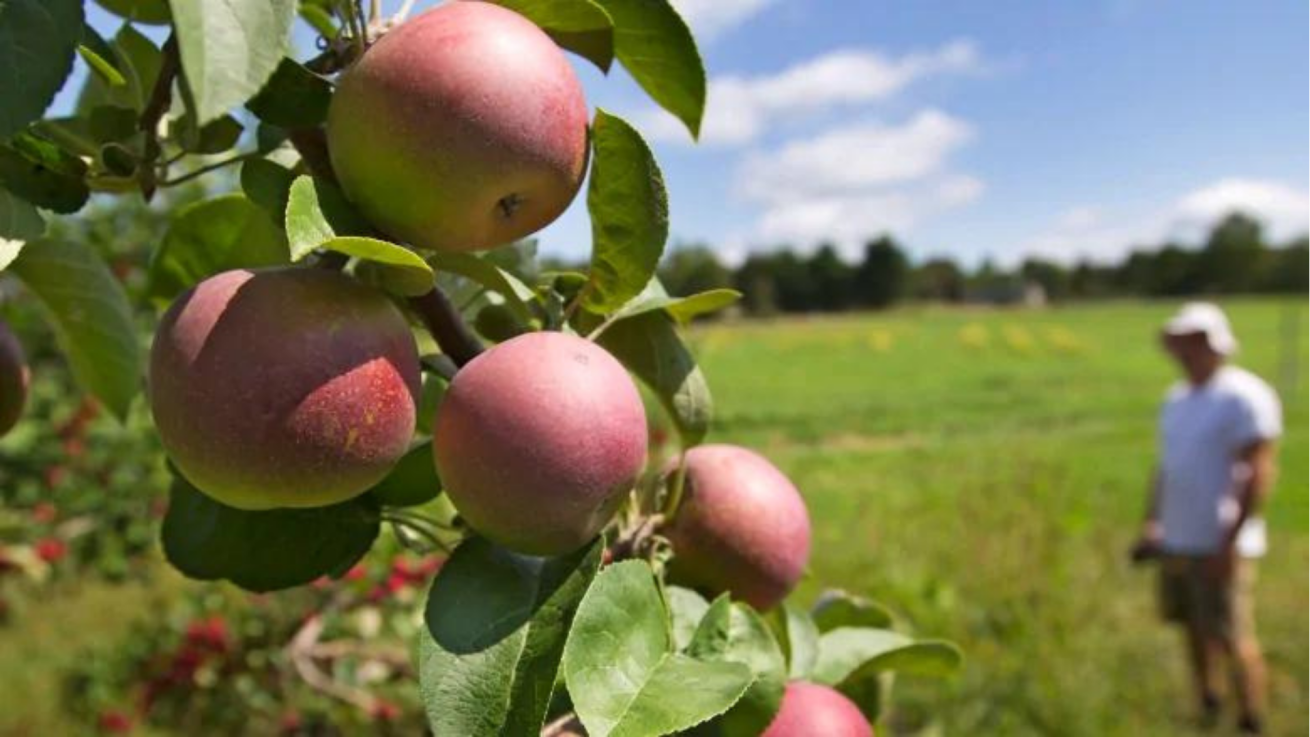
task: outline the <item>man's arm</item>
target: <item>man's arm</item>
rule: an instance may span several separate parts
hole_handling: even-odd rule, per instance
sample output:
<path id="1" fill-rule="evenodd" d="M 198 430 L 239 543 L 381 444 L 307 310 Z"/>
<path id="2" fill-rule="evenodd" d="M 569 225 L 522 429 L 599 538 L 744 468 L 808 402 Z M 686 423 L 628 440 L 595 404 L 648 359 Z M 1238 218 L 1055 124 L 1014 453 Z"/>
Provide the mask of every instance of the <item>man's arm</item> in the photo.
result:
<path id="1" fill-rule="evenodd" d="M 1263 504 L 1271 489 L 1275 473 L 1276 443 L 1272 440 L 1257 440 L 1244 447 L 1239 453 L 1236 461 L 1244 470 L 1239 477 L 1236 496 L 1238 503 L 1238 514 L 1232 525 L 1226 532 L 1220 552 L 1231 555 L 1242 527 L 1249 518 L 1256 514 Z"/>
<path id="2" fill-rule="evenodd" d="M 1130 556 L 1134 562 L 1141 562 L 1157 556 L 1160 551 L 1160 545 L 1163 535 L 1159 522 L 1159 509 L 1162 479 L 1162 472 L 1158 467 L 1152 472 L 1148 496 L 1148 501 L 1139 538 L 1131 550 Z"/>

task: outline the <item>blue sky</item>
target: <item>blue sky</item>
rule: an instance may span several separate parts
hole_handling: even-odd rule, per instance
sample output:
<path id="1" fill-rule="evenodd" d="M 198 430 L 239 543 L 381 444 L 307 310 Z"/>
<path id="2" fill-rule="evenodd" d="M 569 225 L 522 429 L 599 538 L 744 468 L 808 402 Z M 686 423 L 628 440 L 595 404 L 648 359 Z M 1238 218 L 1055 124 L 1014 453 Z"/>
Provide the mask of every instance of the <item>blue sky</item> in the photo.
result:
<path id="1" fill-rule="evenodd" d="M 590 103 L 627 117 L 650 139 L 669 185 L 673 242 L 706 241 L 731 260 L 784 243 L 805 249 L 830 239 L 853 257 L 873 234 L 893 232 L 917 258 L 942 253 L 972 264 L 987 256 L 1009 264 L 1030 253 L 1059 258 L 1115 258 L 1134 244 L 1155 244 L 1167 237 L 1195 239 L 1212 220 L 1235 206 L 1259 214 L 1277 238 L 1303 232 L 1310 217 L 1307 201 L 1310 117 L 1307 33 L 1309 5 L 1301 0 L 1059 0 L 674 0 L 698 35 L 711 81 L 706 124 L 699 145 L 656 109 L 618 66 L 608 77 L 576 60 Z M 543 252 L 585 258 L 591 237 L 582 196 L 563 217 L 540 234 Z M 308 50 L 313 36 L 300 27 L 296 42 Z M 106 18 L 92 16 L 95 25 L 112 30 Z"/>

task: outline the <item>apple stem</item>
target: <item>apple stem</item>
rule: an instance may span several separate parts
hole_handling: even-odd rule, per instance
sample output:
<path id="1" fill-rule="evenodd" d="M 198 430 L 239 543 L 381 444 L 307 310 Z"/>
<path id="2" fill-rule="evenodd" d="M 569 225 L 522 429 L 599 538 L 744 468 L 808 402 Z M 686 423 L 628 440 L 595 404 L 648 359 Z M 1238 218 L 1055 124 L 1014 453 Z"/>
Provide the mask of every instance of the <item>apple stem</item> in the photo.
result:
<path id="1" fill-rule="evenodd" d="M 666 502 L 662 511 L 664 517 L 671 520 L 675 517 L 680 506 L 684 494 L 686 474 L 686 454 L 684 450 L 680 456 L 679 463 L 672 480 L 673 484 Z"/>

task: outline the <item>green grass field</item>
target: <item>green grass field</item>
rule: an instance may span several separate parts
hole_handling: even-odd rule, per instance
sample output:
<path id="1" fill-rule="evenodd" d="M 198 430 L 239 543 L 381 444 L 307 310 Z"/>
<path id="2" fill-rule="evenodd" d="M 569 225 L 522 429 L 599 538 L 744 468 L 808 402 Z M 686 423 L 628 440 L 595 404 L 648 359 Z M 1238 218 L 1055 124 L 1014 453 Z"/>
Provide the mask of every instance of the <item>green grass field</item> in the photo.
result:
<path id="1" fill-rule="evenodd" d="M 944 734 L 1164 735 L 1188 732 L 1192 710 L 1180 640 L 1155 619 L 1152 571 L 1130 568 L 1125 553 L 1137 531 L 1154 452 L 1154 414 L 1174 371 L 1154 342 L 1155 330 L 1176 304 L 1123 303 L 1028 312 L 939 310 L 901 311 L 880 315 L 713 326 L 695 331 L 694 342 L 717 401 L 713 439 L 758 446 L 791 474 L 810 504 L 816 530 L 813 576 L 800 593 L 806 602 L 827 584 L 867 593 L 902 611 L 920 632 L 954 638 L 967 652 L 967 669 L 953 684 L 901 682 L 899 719 L 914 723 L 933 713 Z M 1271 734 L 1307 733 L 1307 451 L 1305 301 L 1242 301 L 1228 305 L 1243 346 L 1238 362 L 1274 382 L 1283 394 L 1287 424 L 1279 482 L 1271 505 L 1272 551 L 1260 568 L 1257 618 L 1271 666 Z"/>
<path id="2" fill-rule="evenodd" d="M 860 316 L 711 325 L 693 330 L 691 338 L 716 395 L 714 439 L 756 446 L 792 475 L 809 502 L 816 529 L 813 574 L 798 594 L 807 603 L 826 585 L 864 593 L 894 607 L 920 633 L 953 638 L 966 650 L 967 668 L 952 682 L 902 680 L 897 686 L 897 724 L 923 724 L 946 735 L 1187 735 L 1191 709 L 1180 641 L 1155 619 L 1152 571 L 1130 568 L 1125 553 L 1136 532 L 1152 460 L 1156 406 L 1174 373 L 1152 338 L 1174 303 L 1123 303 L 1026 312 L 929 309 Z M 1272 551 L 1260 568 L 1257 617 L 1272 671 L 1271 735 L 1307 733 L 1307 496 L 1306 305 L 1299 300 L 1241 300 L 1228 305 L 1243 346 L 1239 362 L 1274 382 L 1283 393 L 1287 428 L 1280 483 L 1271 502 Z M 0 734 L 56 734 L 72 728 L 55 714 L 57 671 L 87 643 L 114 637 L 134 611 L 148 617 L 158 593 L 131 589 L 115 594 L 97 586 L 71 598 L 54 600 L 0 635 Z"/>

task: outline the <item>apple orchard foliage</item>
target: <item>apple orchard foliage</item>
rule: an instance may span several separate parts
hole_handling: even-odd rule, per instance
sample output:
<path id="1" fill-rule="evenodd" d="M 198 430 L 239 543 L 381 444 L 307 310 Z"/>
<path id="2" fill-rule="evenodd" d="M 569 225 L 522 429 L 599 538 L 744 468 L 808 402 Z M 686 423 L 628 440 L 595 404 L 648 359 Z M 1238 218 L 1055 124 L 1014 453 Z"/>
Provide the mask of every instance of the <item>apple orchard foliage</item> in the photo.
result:
<path id="1" fill-rule="evenodd" d="M 736 300 L 730 289 L 670 297 L 654 275 L 668 235 L 667 197 L 658 164 L 638 131 L 618 116 L 589 108 L 565 51 L 606 72 L 616 63 L 696 137 L 704 110 L 707 81 L 693 37 L 668 0 L 453 0 L 410 18 L 364 15 L 361 3 L 326 0 L 96 0 L 124 22 L 108 40 L 86 24 L 81 0 L 0 1 L 0 66 L 22 71 L 0 79 L 0 295 L 39 302 L 76 379 L 112 414 L 123 419 L 144 386 L 172 478 L 160 536 L 166 559 L 182 573 L 264 594 L 346 576 L 375 544 L 393 540 L 442 565 L 412 617 L 418 631 L 408 686 L 436 735 L 870 735 L 887 698 L 892 672 L 948 675 L 960 661 L 954 646 L 901 633 L 885 609 L 856 595 L 828 593 L 810 610 L 788 598 L 809 562 L 810 530 L 802 494 L 766 459 L 744 448 L 702 445 L 713 415 L 708 382 L 678 333 L 682 324 Z M 127 293 L 109 265 L 78 239 L 47 236 L 47 219 L 77 213 L 93 194 L 144 199 L 201 177 L 232 191 L 172 209 L 166 236 L 154 246 L 143 291 L 156 330 L 147 361 Z M 538 273 L 522 240 L 554 220 L 578 194 L 585 175 L 593 238 L 587 271 Z M 180 655 L 140 662 L 159 697 L 206 665 L 217 679 L 251 677 L 226 658 L 234 645 L 212 617 L 183 635 Z M 17 339 L 0 323 L 0 425 L 23 412 L 30 374 Z M 395 703 L 364 688 L 325 684 L 297 669 L 310 685 L 363 713 L 391 721 Z M 674 428 L 680 448 L 666 459 L 649 449 L 647 410 L 638 383 Z M 90 71 L 69 115 L 41 118 L 76 63 Z M 320 33 L 320 54 L 304 62 L 290 58 L 289 35 L 297 16 Z M 288 651 L 322 633 L 301 624 Z M 121 730 L 126 714 L 107 713 L 100 727 Z"/>

